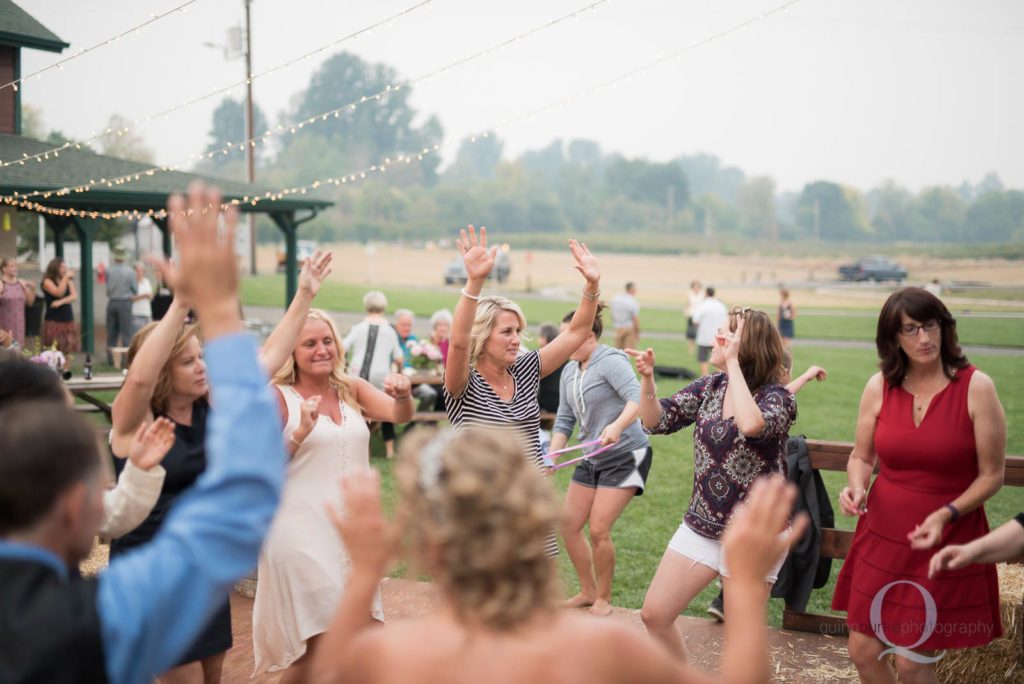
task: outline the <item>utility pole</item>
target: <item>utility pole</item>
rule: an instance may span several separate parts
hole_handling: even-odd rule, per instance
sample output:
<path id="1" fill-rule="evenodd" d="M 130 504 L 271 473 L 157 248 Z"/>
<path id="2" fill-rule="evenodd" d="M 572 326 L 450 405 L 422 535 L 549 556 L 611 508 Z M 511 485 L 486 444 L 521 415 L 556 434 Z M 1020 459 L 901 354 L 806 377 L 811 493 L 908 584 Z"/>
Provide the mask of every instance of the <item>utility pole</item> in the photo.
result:
<path id="1" fill-rule="evenodd" d="M 250 12 L 251 0 L 243 0 L 245 11 L 245 64 L 247 89 L 246 106 L 246 118 L 245 133 L 247 142 L 245 146 L 247 171 L 246 176 L 247 183 L 252 184 L 255 180 L 255 151 L 251 142 L 254 136 L 254 107 L 252 77 L 253 78 L 252 61 L 251 19 Z M 255 218 L 255 213 L 247 211 L 248 217 L 250 257 L 250 275 L 257 275 L 257 252 Z"/>
<path id="2" fill-rule="evenodd" d="M 670 184 L 667 187 L 667 220 L 666 225 L 668 234 L 671 234 L 673 230 L 674 217 L 675 211 L 675 198 L 674 185 Z"/>
<path id="3" fill-rule="evenodd" d="M 820 198 L 814 198 L 814 234 L 815 240 L 820 241 L 821 237 L 821 215 Z"/>

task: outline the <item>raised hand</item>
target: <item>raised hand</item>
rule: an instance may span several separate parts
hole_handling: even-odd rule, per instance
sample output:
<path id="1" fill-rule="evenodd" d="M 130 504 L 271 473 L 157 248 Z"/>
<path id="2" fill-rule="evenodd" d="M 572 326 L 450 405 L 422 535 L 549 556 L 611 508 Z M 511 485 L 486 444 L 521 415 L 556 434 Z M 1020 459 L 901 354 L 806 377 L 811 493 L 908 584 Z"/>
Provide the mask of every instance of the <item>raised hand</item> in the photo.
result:
<path id="1" fill-rule="evenodd" d="M 727 331 L 718 335 L 717 336 L 723 352 L 726 362 L 738 359 L 741 343 L 741 336 L 745 321 L 744 317 L 741 315 L 736 318 L 736 331 Z"/>
<path id="2" fill-rule="evenodd" d="M 469 225 L 466 229 L 460 230 L 460 234 L 456 241 L 457 248 L 462 256 L 468 278 L 475 280 L 484 280 L 491 272 L 495 263 L 497 247 L 487 250 L 487 233 L 485 227 L 481 227 L 478 239 L 473 225 Z"/>
<path id="3" fill-rule="evenodd" d="M 570 250 L 576 262 L 575 268 L 582 274 L 589 284 L 597 284 L 600 279 L 600 272 L 597 260 L 591 253 L 585 244 L 578 242 L 574 239 L 569 240 Z"/>
<path id="4" fill-rule="evenodd" d="M 841 512 L 847 516 L 860 516 L 867 512 L 866 504 L 867 492 L 862 488 L 853 488 L 846 486 L 841 491 L 839 497 L 839 501 Z"/>
<path id="5" fill-rule="evenodd" d="M 655 355 L 653 349 L 649 347 L 644 352 L 629 348 L 622 350 L 633 358 L 637 371 L 642 377 L 652 377 L 655 363 Z"/>
<path id="6" fill-rule="evenodd" d="M 136 431 L 130 446 L 128 458 L 133 465 L 143 471 L 147 471 L 161 463 L 175 441 L 175 432 L 174 423 L 168 419 L 161 416 L 148 425 L 142 423 Z"/>
<path id="7" fill-rule="evenodd" d="M 314 395 L 302 401 L 300 408 L 299 426 L 297 427 L 293 436 L 297 441 L 303 441 L 314 428 L 319 417 L 319 409 L 322 399 L 321 395 Z"/>
<path id="8" fill-rule="evenodd" d="M 386 376 L 383 382 L 382 388 L 385 393 L 397 400 L 404 400 L 411 396 L 411 380 L 405 375 L 396 373 Z"/>
<path id="9" fill-rule="evenodd" d="M 299 274 L 298 285 L 298 290 L 307 294 L 311 299 L 316 296 L 322 284 L 332 271 L 331 264 L 333 257 L 332 252 L 323 252 L 316 250 L 312 256 L 306 259 Z"/>
<path id="10" fill-rule="evenodd" d="M 383 575 L 397 548 L 398 533 L 394 525 L 384 517 L 381 504 L 379 473 L 373 469 L 347 475 L 341 480 L 342 506 L 340 510 L 328 504 L 328 513 L 344 541 L 346 549 L 354 567 L 367 569 L 378 575 Z"/>
<path id="11" fill-rule="evenodd" d="M 804 372 L 808 379 L 813 379 L 817 381 L 823 381 L 827 379 L 827 372 L 824 368 L 814 365 L 813 365 Z"/>
<path id="12" fill-rule="evenodd" d="M 221 193 L 215 188 L 206 188 L 200 181 L 189 185 L 187 200 L 178 194 L 171 196 L 168 202 L 168 220 L 176 241 L 179 257 L 177 270 L 165 261 L 159 265 L 163 281 L 187 299 L 196 310 L 208 338 L 235 331 L 242 328 L 238 302 L 238 272 L 234 250 L 234 239 L 237 220 L 237 209 L 233 206 L 223 212 L 223 229 L 218 225 L 221 214 Z"/>
<path id="13" fill-rule="evenodd" d="M 788 519 L 797 495 L 796 488 L 780 476 L 774 475 L 768 478 L 763 478 L 754 483 L 741 506 L 735 511 L 722 538 L 724 553 L 733 577 L 762 582 L 782 554 L 801 538 L 809 522 L 806 513 L 801 513 L 793 519 L 791 530 L 786 531 Z"/>

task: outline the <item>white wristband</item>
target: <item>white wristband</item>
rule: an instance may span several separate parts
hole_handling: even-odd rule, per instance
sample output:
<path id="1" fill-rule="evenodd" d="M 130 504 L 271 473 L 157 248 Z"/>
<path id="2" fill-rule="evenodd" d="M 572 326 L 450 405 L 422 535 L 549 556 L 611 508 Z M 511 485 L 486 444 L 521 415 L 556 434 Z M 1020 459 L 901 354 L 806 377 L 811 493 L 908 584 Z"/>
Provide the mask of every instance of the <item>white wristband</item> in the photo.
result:
<path id="1" fill-rule="evenodd" d="M 467 292 L 465 288 L 461 288 L 461 295 L 474 301 L 478 301 L 482 298 L 479 296 L 475 296 Z"/>

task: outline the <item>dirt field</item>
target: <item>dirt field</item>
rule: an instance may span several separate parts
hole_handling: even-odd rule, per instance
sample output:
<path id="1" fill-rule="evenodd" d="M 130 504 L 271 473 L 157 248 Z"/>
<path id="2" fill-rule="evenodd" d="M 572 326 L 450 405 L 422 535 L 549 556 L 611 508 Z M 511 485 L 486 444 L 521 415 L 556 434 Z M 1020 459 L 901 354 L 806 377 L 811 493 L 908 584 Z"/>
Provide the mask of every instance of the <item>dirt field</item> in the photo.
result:
<path id="1" fill-rule="evenodd" d="M 821 257 L 802 258 L 632 255 L 628 254 L 599 254 L 606 293 L 618 291 L 628 279 L 635 281 L 645 302 L 652 304 L 675 304 L 685 298 L 685 289 L 691 279 L 715 285 L 728 301 L 743 301 L 752 304 L 774 304 L 777 300 L 776 285 L 780 282 L 790 283 L 800 304 L 827 307 L 874 307 L 880 305 L 890 290 L 886 288 L 836 286 L 828 282 L 834 279 L 838 265 L 847 260 Z M 343 282 L 389 287 L 436 287 L 443 284 L 442 270 L 456 255 L 454 247 L 446 249 L 405 248 L 386 245 L 375 246 L 372 252 L 361 244 L 341 243 L 327 246 L 335 252 L 334 277 Z M 922 284 L 937 276 L 942 282 L 961 281 L 983 282 L 996 286 L 1024 286 L 1024 264 L 1007 260 L 945 260 L 922 258 L 901 260 L 910 272 L 908 283 Z M 510 253 L 512 274 L 507 287 L 514 291 L 534 290 L 557 294 L 574 292 L 581 283 L 567 248 L 564 253 L 544 251 L 529 252 L 514 250 Z M 276 262 L 276 248 L 262 245 L 258 257 L 260 273 L 272 273 Z M 1008 304 L 1019 308 L 1024 302 L 1017 301 Z"/>

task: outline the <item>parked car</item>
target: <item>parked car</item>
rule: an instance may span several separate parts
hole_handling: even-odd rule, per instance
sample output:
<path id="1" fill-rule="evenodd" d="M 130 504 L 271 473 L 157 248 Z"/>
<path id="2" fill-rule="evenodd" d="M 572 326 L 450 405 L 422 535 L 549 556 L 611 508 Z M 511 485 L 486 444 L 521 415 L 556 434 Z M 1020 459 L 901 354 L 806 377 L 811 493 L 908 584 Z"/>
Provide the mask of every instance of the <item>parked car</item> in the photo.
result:
<path id="1" fill-rule="evenodd" d="M 446 266 L 444 272 L 444 281 L 446 285 L 457 284 L 464 284 L 468 278 L 463 261 L 461 257 L 457 257 Z M 503 283 L 508 279 L 510 272 L 510 261 L 508 253 L 503 250 L 499 250 L 496 256 L 495 265 L 488 278 L 496 278 L 498 283 Z"/>
<path id="2" fill-rule="evenodd" d="M 853 281 L 872 281 L 879 282 L 887 280 L 902 281 L 907 277 L 907 270 L 897 262 L 885 257 L 874 256 L 862 258 L 852 264 L 843 265 L 838 268 L 840 280 Z"/>

